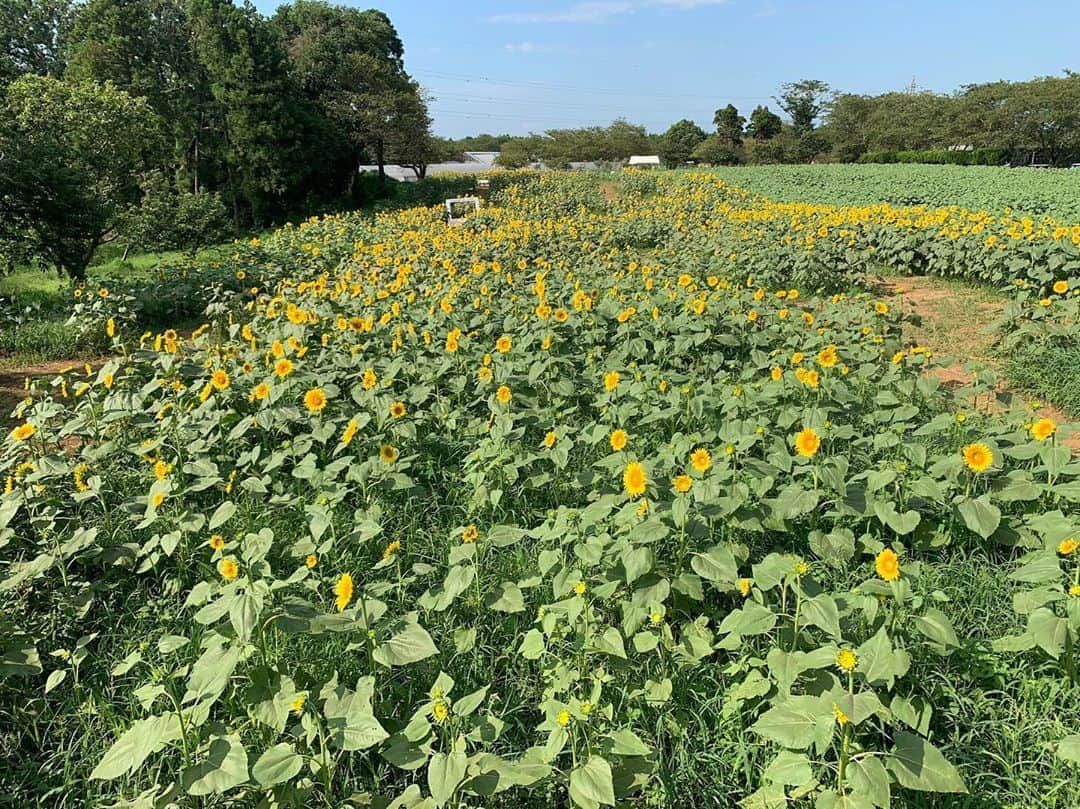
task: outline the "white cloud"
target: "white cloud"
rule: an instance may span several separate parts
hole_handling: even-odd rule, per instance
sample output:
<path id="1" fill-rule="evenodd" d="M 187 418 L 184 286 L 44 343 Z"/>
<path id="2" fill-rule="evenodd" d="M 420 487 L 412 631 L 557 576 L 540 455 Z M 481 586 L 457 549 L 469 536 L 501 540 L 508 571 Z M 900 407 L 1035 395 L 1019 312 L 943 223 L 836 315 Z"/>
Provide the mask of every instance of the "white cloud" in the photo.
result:
<path id="1" fill-rule="evenodd" d="M 683 11 L 726 4 L 729 0 L 587 0 L 564 8 L 546 12 L 521 12 L 495 15 L 488 18 L 488 22 L 501 23 L 558 23 L 603 22 L 618 16 L 630 14 L 642 9 L 652 8 Z"/>

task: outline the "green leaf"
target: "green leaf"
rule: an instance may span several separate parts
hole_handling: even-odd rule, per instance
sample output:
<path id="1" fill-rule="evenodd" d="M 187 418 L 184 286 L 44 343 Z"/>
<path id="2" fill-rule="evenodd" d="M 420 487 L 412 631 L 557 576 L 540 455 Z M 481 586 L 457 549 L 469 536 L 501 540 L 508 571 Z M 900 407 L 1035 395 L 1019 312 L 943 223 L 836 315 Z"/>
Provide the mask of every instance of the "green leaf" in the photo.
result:
<path id="1" fill-rule="evenodd" d="M 105 755 L 90 774 L 90 779 L 110 780 L 138 770 L 148 756 L 157 750 L 168 739 L 170 727 L 177 728 L 176 738 L 179 738 L 178 725 L 175 715 L 153 716 L 137 721 L 114 742 Z"/>
<path id="2" fill-rule="evenodd" d="M 46 681 L 44 688 L 44 693 L 47 694 L 62 683 L 66 678 L 68 673 L 67 669 L 57 669 L 50 673 L 50 674 Z"/>
<path id="3" fill-rule="evenodd" d="M 698 575 L 723 589 L 733 588 L 738 578 L 738 572 L 737 563 L 729 547 L 725 545 L 715 545 L 704 553 L 695 554 L 691 559 L 691 567 Z"/>
<path id="4" fill-rule="evenodd" d="M 449 801 L 458 787 L 464 779 L 467 766 L 467 757 L 463 751 L 455 751 L 448 755 L 440 752 L 433 755 L 430 760 L 427 773 L 429 789 L 436 805 L 441 807 Z"/>
<path id="5" fill-rule="evenodd" d="M 189 794 L 198 796 L 224 793 L 248 780 L 248 760 L 247 755 L 238 735 L 218 736 L 211 740 L 208 753 L 204 761 L 182 771 L 181 780 L 184 788 Z"/>
<path id="6" fill-rule="evenodd" d="M 208 526 L 208 530 L 213 530 L 219 527 L 229 520 L 235 513 L 237 509 L 236 505 L 231 501 L 226 501 L 220 504 L 211 517 Z"/>
<path id="7" fill-rule="evenodd" d="M 829 636 L 835 639 L 839 639 L 841 635 L 838 610 L 835 600 L 825 592 L 812 598 L 802 600 L 801 615 L 807 624 L 819 627 L 827 632 Z"/>
<path id="8" fill-rule="evenodd" d="M 890 806 L 890 781 L 888 773 L 884 765 L 878 756 L 866 756 L 859 758 L 855 758 L 849 761 L 848 775 L 851 786 L 855 792 L 864 796 L 875 806 L 886 809 Z"/>
<path id="9" fill-rule="evenodd" d="M 935 608 L 928 608 L 923 615 L 914 617 L 912 621 L 916 629 L 929 639 L 945 649 L 954 648 L 959 648 L 960 643 L 951 622 L 945 614 Z"/>
<path id="10" fill-rule="evenodd" d="M 511 613 L 522 612 L 525 608 L 523 593 L 516 583 L 507 581 L 500 584 L 498 592 L 489 595 L 486 601 L 489 608 L 496 611 Z"/>
<path id="11" fill-rule="evenodd" d="M 429 634 L 416 621 L 409 621 L 404 629 L 376 648 L 372 654 L 375 661 L 387 667 L 408 665 L 438 654 L 438 650 Z"/>
<path id="12" fill-rule="evenodd" d="M 1068 625 L 1066 619 L 1059 617 L 1048 608 L 1039 608 L 1030 615 L 1028 621 L 1027 632 L 1038 646 L 1055 659 L 1059 658 L 1064 650 L 1068 629 Z"/>
<path id="13" fill-rule="evenodd" d="M 574 803 L 583 809 L 595 809 L 601 805 L 615 806 L 614 785 L 610 766 L 604 758 L 594 755 L 584 764 L 571 771 L 569 781 L 569 796 Z"/>
<path id="14" fill-rule="evenodd" d="M 482 703 L 486 696 L 488 691 L 488 686 L 485 686 L 469 694 L 453 701 L 453 711 L 456 716 L 469 716 Z"/>
<path id="15" fill-rule="evenodd" d="M 616 755 L 623 756 L 649 756 L 653 750 L 647 745 L 629 728 L 621 728 L 608 734 L 608 739 L 612 740 L 611 752 Z"/>
<path id="16" fill-rule="evenodd" d="M 810 781 L 812 777 L 812 771 L 809 758 L 806 754 L 783 750 L 777 756 L 764 771 L 763 775 L 766 780 L 773 783 L 798 786 Z"/>
<path id="17" fill-rule="evenodd" d="M 1019 568 L 1008 576 L 1011 580 L 1034 584 L 1039 584 L 1060 581 L 1062 574 L 1060 563 L 1056 555 L 1052 554 L 1043 554 Z"/>
<path id="18" fill-rule="evenodd" d="M 1001 513 L 999 509 L 988 501 L 985 496 L 973 499 L 965 499 L 959 503 L 958 508 L 960 514 L 968 528 L 983 538 L 988 538 L 998 529 L 1001 519 Z"/>
<path id="19" fill-rule="evenodd" d="M 902 731 L 897 731 L 894 736 L 894 747 L 887 761 L 887 766 L 901 786 L 910 789 L 935 792 L 966 793 L 967 789 L 959 773 L 945 758 L 937 748 L 919 736 Z"/>
<path id="20" fill-rule="evenodd" d="M 749 730 L 790 749 L 801 750 L 806 749 L 815 739 L 819 722 L 826 718 L 832 721 L 831 707 L 824 706 L 823 701 L 816 697 L 802 695 L 790 698 L 774 706 L 759 717 Z"/>
<path id="21" fill-rule="evenodd" d="M 608 627 L 599 637 L 594 639 L 594 644 L 593 648 L 597 651 L 603 652 L 619 658 L 626 659 L 626 654 L 623 639 L 618 629 L 614 627 Z"/>
<path id="22" fill-rule="evenodd" d="M 5 638 L 0 659 L 0 676 L 33 676 L 41 673 L 42 669 L 39 654 L 33 643 L 23 636 L 10 636 Z"/>
<path id="23" fill-rule="evenodd" d="M 857 649 L 858 667 L 870 683 L 884 683 L 891 689 L 896 679 L 905 675 L 910 667 L 910 657 L 904 650 L 894 650 L 884 625 L 874 636 Z"/>
<path id="24" fill-rule="evenodd" d="M 252 776 L 262 787 L 267 788 L 289 780 L 299 773 L 303 765 L 303 758 L 296 753 L 292 744 L 283 742 L 268 749 L 261 755 L 252 768 Z"/>
<path id="25" fill-rule="evenodd" d="M 1080 763 L 1080 734 L 1075 734 L 1064 737 L 1060 742 L 1057 749 L 1058 758 L 1076 763 Z"/>

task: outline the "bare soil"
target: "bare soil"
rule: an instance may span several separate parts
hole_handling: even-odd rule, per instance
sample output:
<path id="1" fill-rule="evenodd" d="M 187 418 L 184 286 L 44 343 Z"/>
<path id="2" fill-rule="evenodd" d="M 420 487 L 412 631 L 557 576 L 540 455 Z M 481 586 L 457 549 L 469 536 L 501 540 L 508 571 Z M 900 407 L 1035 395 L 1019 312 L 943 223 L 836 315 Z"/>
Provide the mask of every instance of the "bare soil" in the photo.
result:
<path id="1" fill-rule="evenodd" d="M 1001 355 L 996 349 L 992 326 L 1001 313 L 1004 301 L 1001 296 L 990 290 L 940 278 L 924 276 L 873 278 L 869 286 L 881 295 L 892 296 L 892 305 L 900 305 L 907 314 L 916 316 L 905 328 L 905 342 L 927 348 L 943 362 L 929 371 L 947 387 L 955 390 L 968 386 L 974 381 L 973 364 L 994 371 L 998 378 L 996 392 L 971 398 L 973 409 L 994 411 L 1005 409 L 998 394 L 1012 394 L 1012 407 L 1019 407 L 1034 417 L 1049 417 L 1061 426 L 1070 422 L 1070 415 L 1041 401 L 1035 410 L 1028 405 L 1031 398 L 1022 391 L 1010 388 L 1001 375 Z M 1058 442 L 1080 454 L 1080 429 L 1059 428 Z"/>

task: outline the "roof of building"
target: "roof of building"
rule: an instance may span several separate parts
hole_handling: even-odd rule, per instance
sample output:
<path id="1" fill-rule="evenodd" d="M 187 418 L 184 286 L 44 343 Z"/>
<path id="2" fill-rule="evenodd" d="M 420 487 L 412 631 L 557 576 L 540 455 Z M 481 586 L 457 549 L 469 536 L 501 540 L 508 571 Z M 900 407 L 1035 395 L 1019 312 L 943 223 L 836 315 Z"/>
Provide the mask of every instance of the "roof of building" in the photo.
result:
<path id="1" fill-rule="evenodd" d="M 633 155 L 629 157 L 628 165 L 660 165 L 660 159 L 658 155 Z"/>

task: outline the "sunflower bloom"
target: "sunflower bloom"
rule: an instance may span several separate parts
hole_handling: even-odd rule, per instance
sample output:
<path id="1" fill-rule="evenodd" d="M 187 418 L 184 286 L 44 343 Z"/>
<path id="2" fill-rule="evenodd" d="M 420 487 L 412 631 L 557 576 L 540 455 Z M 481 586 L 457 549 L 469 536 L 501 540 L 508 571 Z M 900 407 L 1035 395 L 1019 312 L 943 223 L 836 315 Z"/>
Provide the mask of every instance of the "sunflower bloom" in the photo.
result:
<path id="1" fill-rule="evenodd" d="M 1055 433 L 1056 429 L 1056 423 L 1051 418 L 1041 418 L 1031 426 L 1030 431 L 1033 438 L 1038 441 L 1044 441 Z"/>
<path id="2" fill-rule="evenodd" d="M 842 671 L 847 672 L 853 671 L 857 664 L 857 657 L 854 651 L 849 648 L 843 648 L 837 653 L 836 660 L 836 664 Z"/>
<path id="3" fill-rule="evenodd" d="M 342 574 L 334 585 L 335 605 L 338 612 L 343 611 L 351 601 L 353 596 L 354 588 L 353 580 L 350 574 L 346 572 Z"/>
<path id="4" fill-rule="evenodd" d="M 699 448 L 691 454 L 690 459 L 691 466 L 700 473 L 708 471 L 712 464 L 712 457 L 708 450 L 704 448 Z"/>
<path id="5" fill-rule="evenodd" d="M 672 482 L 673 487 L 675 491 L 681 494 L 685 494 L 691 490 L 693 483 L 693 479 L 688 475 L 683 474 L 675 477 Z"/>
<path id="6" fill-rule="evenodd" d="M 389 444 L 381 445 L 379 454 L 382 461 L 388 464 L 393 464 L 397 459 L 399 454 L 396 448 Z"/>
<path id="7" fill-rule="evenodd" d="M 794 442 L 794 446 L 799 455 L 803 457 L 810 458 L 817 454 L 820 448 L 821 442 L 819 434 L 812 428 L 805 428 L 796 435 Z"/>
<path id="8" fill-rule="evenodd" d="M 628 440 L 628 434 L 623 429 L 615 429 L 611 434 L 609 439 L 611 447 L 614 451 L 621 451 L 626 447 Z"/>
<path id="9" fill-rule="evenodd" d="M 307 410 L 311 413 L 319 413 L 326 407 L 327 401 L 327 397 L 322 388 L 317 387 L 307 391 L 304 396 L 304 404 Z"/>
<path id="10" fill-rule="evenodd" d="M 890 548 L 886 547 L 875 557 L 875 569 L 879 577 L 884 580 L 889 582 L 897 580 L 900 576 L 900 570 L 899 559 L 896 553 Z"/>
<path id="11" fill-rule="evenodd" d="M 644 494 L 647 487 L 647 478 L 645 470 L 641 463 L 635 461 L 628 464 L 623 475 L 623 482 L 625 490 L 630 496 L 635 498 Z"/>
<path id="12" fill-rule="evenodd" d="M 229 581 L 236 579 L 239 574 L 239 567 L 236 561 L 231 558 L 225 558 L 220 561 L 218 566 L 219 572 L 224 580 Z"/>
<path id="13" fill-rule="evenodd" d="M 991 467 L 994 461 L 993 454 L 989 447 L 982 443 L 973 443 L 964 447 L 962 451 L 965 464 L 972 472 L 981 473 L 985 471 Z"/>

